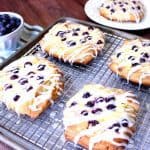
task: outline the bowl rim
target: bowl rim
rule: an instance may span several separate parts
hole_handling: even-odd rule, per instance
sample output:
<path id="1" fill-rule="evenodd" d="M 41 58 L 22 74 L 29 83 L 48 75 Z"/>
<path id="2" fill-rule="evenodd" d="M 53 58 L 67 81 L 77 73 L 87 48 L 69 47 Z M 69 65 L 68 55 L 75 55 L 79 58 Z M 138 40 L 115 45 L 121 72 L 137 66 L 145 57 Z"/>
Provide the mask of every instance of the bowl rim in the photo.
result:
<path id="1" fill-rule="evenodd" d="M 8 37 L 17 32 L 22 28 L 24 24 L 24 20 L 22 16 L 19 14 L 15 12 L 3 11 L 1 13 L 0 11 L 0 15 L 4 14 L 8 14 L 9 15 L 20 19 L 21 21 L 20 25 L 12 32 L 8 33 L 4 35 L 0 36 L 0 38 L 4 38 Z"/>

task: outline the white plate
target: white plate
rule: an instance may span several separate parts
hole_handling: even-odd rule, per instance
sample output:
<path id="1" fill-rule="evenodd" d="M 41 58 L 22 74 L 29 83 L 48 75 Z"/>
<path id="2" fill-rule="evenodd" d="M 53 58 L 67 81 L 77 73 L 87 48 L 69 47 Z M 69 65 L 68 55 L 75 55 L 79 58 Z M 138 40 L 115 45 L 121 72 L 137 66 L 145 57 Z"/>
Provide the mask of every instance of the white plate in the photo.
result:
<path id="1" fill-rule="evenodd" d="M 137 30 L 146 29 L 150 28 L 150 0 L 142 0 L 143 5 L 144 3 L 145 9 L 145 15 L 143 19 L 140 23 L 131 23 L 127 22 L 125 23 L 110 21 L 101 16 L 100 16 L 99 12 L 99 8 L 101 4 L 104 1 L 102 0 L 90 0 L 85 4 L 85 8 L 84 9 L 87 16 L 92 20 L 100 24 L 111 27 L 119 29 L 130 30 Z"/>

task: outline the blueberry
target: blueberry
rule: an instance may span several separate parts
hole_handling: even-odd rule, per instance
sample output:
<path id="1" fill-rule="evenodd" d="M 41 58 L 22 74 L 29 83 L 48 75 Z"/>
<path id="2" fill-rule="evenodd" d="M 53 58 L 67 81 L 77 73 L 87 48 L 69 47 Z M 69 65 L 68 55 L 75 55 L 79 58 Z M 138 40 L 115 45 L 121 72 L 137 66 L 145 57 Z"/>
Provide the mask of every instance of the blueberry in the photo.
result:
<path id="1" fill-rule="evenodd" d="M 132 1 L 133 4 L 136 4 L 136 1 Z"/>
<path id="2" fill-rule="evenodd" d="M 139 63 L 132 63 L 132 67 L 134 67 L 140 65 Z"/>
<path id="3" fill-rule="evenodd" d="M 94 30 L 94 27 L 93 26 L 89 26 L 88 29 L 89 30 Z"/>
<path id="4" fill-rule="evenodd" d="M 63 37 L 65 33 L 64 31 L 59 31 L 56 33 L 56 37 L 57 36 Z"/>
<path id="5" fill-rule="evenodd" d="M 114 9 L 110 9 L 111 13 L 114 13 L 116 11 Z"/>
<path id="6" fill-rule="evenodd" d="M 136 45 L 133 45 L 131 49 L 134 50 L 138 48 Z"/>
<path id="7" fill-rule="evenodd" d="M 88 101 L 86 104 L 87 107 L 93 107 L 95 105 L 94 101 Z"/>
<path id="8" fill-rule="evenodd" d="M 77 105 L 77 102 L 72 102 L 70 106 L 71 107 Z"/>
<path id="9" fill-rule="evenodd" d="M 41 80 L 45 78 L 42 76 L 38 76 L 37 75 L 36 80 Z"/>
<path id="10" fill-rule="evenodd" d="M 113 104 L 109 104 L 109 106 L 108 104 L 106 108 L 109 110 L 115 109 L 117 107 Z"/>
<path id="11" fill-rule="evenodd" d="M 9 71 L 13 73 L 15 73 L 13 74 L 19 73 L 19 68 L 15 68 Z"/>
<path id="12" fill-rule="evenodd" d="M 28 92 L 34 88 L 31 86 L 29 86 L 26 91 Z"/>
<path id="13" fill-rule="evenodd" d="M 139 6 L 137 6 L 137 9 L 140 10 L 142 8 Z"/>
<path id="14" fill-rule="evenodd" d="M 83 32 L 82 35 L 89 35 L 89 32 Z"/>
<path id="15" fill-rule="evenodd" d="M 86 39 L 80 39 L 80 42 L 83 43 L 81 44 L 86 43 Z"/>
<path id="16" fill-rule="evenodd" d="M 116 130 L 115 128 L 115 132 L 117 132 L 118 134 L 119 130 L 118 127 Z"/>
<path id="17" fill-rule="evenodd" d="M 87 92 L 85 93 L 84 93 L 82 97 L 84 98 L 88 98 L 92 95 L 88 92 Z"/>
<path id="18" fill-rule="evenodd" d="M 78 34 L 79 33 L 75 32 L 71 35 L 74 36 L 78 36 Z"/>
<path id="19" fill-rule="evenodd" d="M 92 126 L 97 126 L 95 125 L 99 124 L 99 121 L 95 120 L 91 120 L 87 122 L 89 123 L 88 124 Z"/>
<path id="20" fill-rule="evenodd" d="M 105 7 L 108 9 L 111 7 L 109 5 Z"/>
<path id="21" fill-rule="evenodd" d="M 67 39 L 68 38 L 65 37 L 61 38 L 61 41 L 66 41 Z"/>
<path id="22" fill-rule="evenodd" d="M 96 99 L 95 102 L 97 103 L 104 102 L 104 98 L 102 97 L 100 97 Z"/>
<path id="23" fill-rule="evenodd" d="M 93 109 L 91 112 L 94 114 L 98 112 L 102 112 L 102 109 L 100 108 L 96 108 L 98 109 Z"/>
<path id="24" fill-rule="evenodd" d="M 102 44 L 103 43 L 100 39 L 99 41 L 98 39 L 97 44 Z"/>
<path id="25" fill-rule="evenodd" d="M 25 62 L 24 64 L 24 68 L 28 66 L 32 66 L 32 63 L 28 61 L 29 62 Z"/>
<path id="26" fill-rule="evenodd" d="M 121 127 L 120 123 L 115 123 L 114 122 L 113 127 Z"/>
<path id="27" fill-rule="evenodd" d="M 92 38 L 92 36 L 87 36 L 86 38 L 87 40 L 91 40 Z"/>
<path id="28" fill-rule="evenodd" d="M 12 80 L 18 79 L 19 77 L 19 76 L 14 74 L 9 78 Z"/>
<path id="29" fill-rule="evenodd" d="M 107 103 L 113 100 L 115 100 L 115 97 L 114 96 L 110 96 L 105 98 L 105 102 Z"/>
<path id="30" fill-rule="evenodd" d="M 41 71 L 45 69 L 46 65 L 42 64 L 39 64 L 37 67 L 38 70 Z"/>
<path id="31" fill-rule="evenodd" d="M 81 113 L 82 115 L 87 116 L 88 114 L 87 110 L 85 110 L 81 111 Z"/>
<path id="32" fill-rule="evenodd" d="M 6 90 L 13 88 L 14 87 L 10 84 L 5 84 L 4 87 L 5 91 Z"/>
<path id="33" fill-rule="evenodd" d="M 125 123 L 122 123 L 123 128 L 124 127 L 128 127 L 128 123 L 127 122 L 123 122 Z"/>
<path id="34" fill-rule="evenodd" d="M 133 56 L 129 56 L 128 59 L 129 60 L 135 58 Z"/>
<path id="35" fill-rule="evenodd" d="M 31 71 L 26 74 L 28 75 L 34 75 L 35 73 L 36 72 Z"/>
<path id="36" fill-rule="evenodd" d="M 149 58 L 149 54 L 148 53 L 144 53 L 143 57 L 148 58 Z"/>
<path id="37" fill-rule="evenodd" d="M 126 12 L 126 9 L 124 8 L 121 9 L 123 10 L 121 11 Z"/>
<path id="38" fill-rule="evenodd" d="M 142 63 L 146 62 L 146 59 L 144 58 L 140 58 L 140 63 Z"/>
<path id="39" fill-rule="evenodd" d="M 77 45 L 76 44 L 76 42 L 74 41 L 67 41 L 67 44 L 69 47 Z"/>
<path id="40" fill-rule="evenodd" d="M 80 28 L 76 28 L 75 31 L 80 31 Z"/>
<path id="41" fill-rule="evenodd" d="M 121 56 L 121 52 L 119 52 L 119 54 L 118 52 L 116 56 L 119 58 Z"/>
<path id="42" fill-rule="evenodd" d="M 21 78 L 18 82 L 22 85 L 26 84 L 27 82 L 28 84 L 28 80 L 25 78 Z"/>
<path id="43" fill-rule="evenodd" d="M 123 7 L 125 5 L 121 4 L 120 7 Z"/>
<path id="44" fill-rule="evenodd" d="M 14 95 L 16 96 L 12 99 L 15 101 L 18 101 L 20 97 L 20 95 Z"/>

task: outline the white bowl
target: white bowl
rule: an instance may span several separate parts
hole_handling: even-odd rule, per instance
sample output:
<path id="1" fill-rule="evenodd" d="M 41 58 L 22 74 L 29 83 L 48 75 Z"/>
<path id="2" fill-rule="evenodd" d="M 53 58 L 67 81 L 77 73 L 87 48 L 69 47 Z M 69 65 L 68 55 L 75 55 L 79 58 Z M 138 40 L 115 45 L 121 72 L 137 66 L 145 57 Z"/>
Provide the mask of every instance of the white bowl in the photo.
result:
<path id="1" fill-rule="evenodd" d="M 24 25 L 24 21 L 21 15 L 18 14 L 13 12 L 0 12 L 0 15 L 4 14 L 8 14 L 9 16 L 19 18 L 21 22 L 19 26 L 20 27 L 15 28 L 17 29 L 15 30 L 14 31 L 2 36 L 0 36 L 0 51 L 4 51 L 6 50 L 8 51 L 15 50 L 17 46 L 17 44 L 20 38 L 22 30 L 23 30 Z"/>

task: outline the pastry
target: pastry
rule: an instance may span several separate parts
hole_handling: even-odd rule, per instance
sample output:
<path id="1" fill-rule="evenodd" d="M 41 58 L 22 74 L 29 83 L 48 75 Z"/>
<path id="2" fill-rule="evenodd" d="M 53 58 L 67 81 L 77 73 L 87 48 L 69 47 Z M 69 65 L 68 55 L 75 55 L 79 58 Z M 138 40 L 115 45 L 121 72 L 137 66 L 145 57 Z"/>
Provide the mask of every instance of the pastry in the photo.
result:
<path id="1" fill-rule="evenodd" d="M 144 7 L 142 3 L 138 0 L 104 0 L 104 1 L 100 7 L 99 9 L 100 15 L 109 20 L 121 22 L 134 22 L 138 23 L 143 19 L 144 15 Z"/>
<path id="2" fill-rule="evenodd" d="M 45 51 L 50 55 L 62 60 L 65 62 L 82 64 L 86 64 L 90 62 L 93 58 L 97 56 L 100 51 L 102 51 L 102 49 L 104 45 L 104 38 L 103 34 L 100 30 L 100 29 L 90 26 L 82 25 L 80 24 L 67 21 L 63 23 L 59 23 L 55 25 L 50 29 L 48 33 L 44 35 L 40 42 L 40 45 L 43 51 Z"/>
<path id="3" fill-rule="evenodd" d="M 129 140 L 135 131 L 135 122 L 137 115 L 138 110 L 139 112 L 139 103 L 134 99 L 136 98 L 134 94 L 120 89 L 110 88 L 106 87 L 96 84 L 88 84 L 90 85 L 85 85 L 83 89 L 81 90 L 67 102 L 66 107 L 64 111 L 64 117 L 63 121 L 65 128 L 65 135 L 66 139 L 72 141 L 76 144 L 79 144 L 85 148 L 92 150 L 121 150 L 125 149 L 126 145 L 128 144 Z"/>
<path id="4" fill-rule="evenodd" d="M 32 56 L 27 56 L 19 59 L 13 62 L 9 65 L 5 67 L 1 72 L 0 70 L 0 101 L 1 101 L 6 105 L 8 109 L 10 109 L 14 110 L 17 114 L 21 114 L 30 116 L 31 118 L 35 118 L 39 116 L 46 108 L 52 104 L 53 104 L 54 100 L 60 95 L 63 89 L 63 83 L 62 78 L 63 76 L 61 72 L 58 68 L 58 67 L 53 64 L 47 60 L 43 58 Z"/>
<path id="5" fill-rule="evenodd" d="M 150 84 L 150 41 L 143 41 L 139 39 L 135 39 L 137 40 L 126 40 L 124 43 L 116 52 L 111 58 L 109 66 L 112 71 L 124 78 L 133 82 L 145 85 L 149 86 Z"/>

